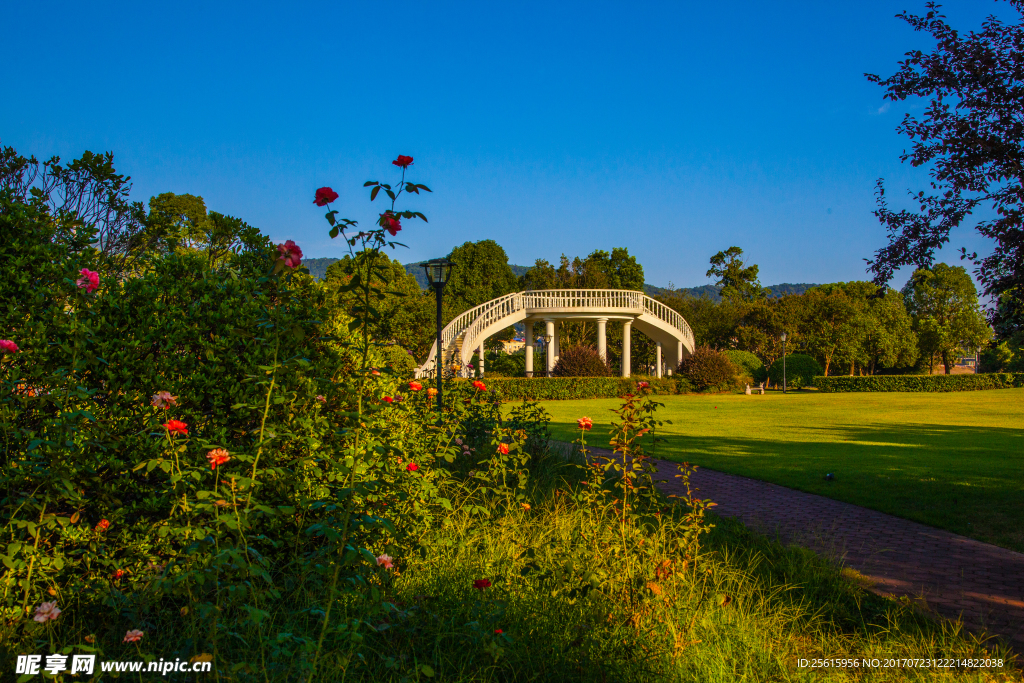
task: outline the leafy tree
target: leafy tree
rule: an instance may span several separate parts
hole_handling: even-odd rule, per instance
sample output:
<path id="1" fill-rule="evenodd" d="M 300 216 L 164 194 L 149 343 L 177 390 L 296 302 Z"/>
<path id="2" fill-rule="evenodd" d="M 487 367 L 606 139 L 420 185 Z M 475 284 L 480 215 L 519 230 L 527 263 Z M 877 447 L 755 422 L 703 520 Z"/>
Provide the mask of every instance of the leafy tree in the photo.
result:
<path id="1" fill-rule="evenodd" d="M 932 52 L 909 51 L 898 72 L 886 79 L 867 73 L 867 79 L 885 88 L 885 98 L 896 102 L 918 97 L 930 100 L 922 120 L 907 113 L 897 131 L 913 139 L 913 148 L 900 159 L 929 169 L 930 192 L 911 193 L 918 210 L 891 210 L 886 201 L 883 179 L 878 180 L 876 215 L 889 232 L 889 243 L 868 263 L 877 285 L 887 283 L 898 268 L 910 264 L 924 269 L 934 263 L 936 250 L 949 241 L 952 229 L 967 224 L 994 243 L 990 255 L 982 257 L 961 248 L 961 258 L 972 260 L 985 294 L 997 298 L 1000 304 L 993 312 L 993 322 L 1004 336 L 1019 328 L 1024 315 L 1024 125 L 1024 52 L 1024 22 L 1005 24 L 993 16 L 988 18 L 979 32 L 960 33 L 947 24 L 936 3 L 928 2 L 926 15 L 897 15 L 917 31 L 930 34 L 938 43 Z M 1024 0 L 1008 0 L 1019 15 L 1024 16 Z"/>
<path id="2" fill-rule="evenodd" d="M 196 252 L 204 254 L 210 267 L 215 267 L 225 262 L 231 254 L 242 250 L 249 251 L 266 248 L 270 241 L 257 230 L 240 219 L 215 212 L 208 212 L 202 197 L 185 194 L 164 193 L 150 198 L 150 210 L 147 220 L 147 233 L 157 250 L 169 252 Z"/>
<path id="3" fill-rule="evenodd" d="M 803 296 L 794 295 L 775 299 L 761 298 L 748 303 L 744 307 L 741 321 L 734 334 L 737 348 L 754 353 L 766 366 L 770 366 L 777 358 L 781 358 L 784 348 L 781 336 L 784 331 L 787 335 L 787 349 L 797 348 L 799 341 L 799 329 L 803 314 Z"/>
<path id="4" fill-rule="evenodd" d="M 913 365 L 918 357 L 918 340 L 913 328 L 913 320 L 905 306 L 903 298 L 897 291 L 887 287 L 883 296 L 868 297 L 868 323 L 862 343 L 863 353 L 860 362 L 867 367 L 870 374 L 875 374 L 877 368 L 907 367 Z M 856 283 L 870 285 L 874 289 L 873 283 Z"/>
<path id="5" fill-rule="evenodd" d="M 742 307 L 731 301 L 716 302 L 705 296 L 693 297 L 684 292 L 679 295 L 657 297 L 659 301 L 680 313 L 690 326 L 698 346 L 706 346 L 719 351 L 734 347 L 737 332 L 743 313 Z"/>
<path id="6" fill-rule="evenodd" d="M 448 258 L 453 264 L 452 271 L 444 292 L 445 299 L 449 300 L 453 311 L 462 312 L 508 293 L 518 291 L 518 280 L 509 265 L 507 255 L 503 248 L 492 240 L 484 240 L 477 242 L 467 242 L 452 250 Z"/>
<path id="7" fill-rule="evenodd" d="M 116 275 L 126 272 L 134 260 L 141 256 L 147 245 L 144 206 L 139 202 L 128 202 L 131 188 L 130 178 L 115 172 L 112 153 L 98 154 L 86 151 L 81 157 L 64 166 L 56 156 L 44 162 L 21 156 L 11 147 L 4 147 L 0 152 L 0 191 L 7 193 L 8 201 L 21 205 L 36 204 L 47 212 L 54 225 L 51 240 L 66 245 L 71 254 L 96 250 L 99 260 L 95 266 Z"/>
<path id="8" fill-rule="evenodd" d="M 415 358 L 421 362 L 425 361 L 436 333 L 435 300 L 432 292 L 423 292 L 414 277 L 407 272 L 402 264 L 384 254 L 379 254 L 374 265 L 374 279 L 371 284 L 379 293 L 376 305 L 378 315 L 371 326 L 370 338 L 379 344 L 396 344 L 412 352 Z M 325 279 L 318 284 L 327 296 L 329 309 L 350 319 L 357 313 L 358 303 L 350 292 L 344 291 L 344 286 L 350 283 L 357 268 L 352 258 L 347 255 L 328 267 Z"/>
<path id="9" fill-rule="evenodd" d="M 740 258 L 744 251 L 735 245 L 724 251 L 721 251 L 711 257 L 709 269 L 705 276 L 717 278 L 716 285 L 721 288 L 721 295 L 723 299 L 735 302 L 746 302 L 753 301 L 764 296 L 764 290 L 758 281 L 758 265 L 746 266 Z"/>
<path id="10" fill-rule="evenodd" d="M 939 263 L 932 267 L 917 269 L 902 291 L 908 312 L 912 315 L 922 354 L 930 358 L 940 357 L 946 374 L 950 374 L 951 368 L 962 349 L 976 349 L 990 337 L 991 333 L 979 305 L 976 288 L 965 268 Z"/>
<path id="11" fill-rule="evenodd" d="M 865 303 L 849 295 L 841 285 L 821 286 L 813 288 L 803 295 L 806 307 L 800 330 L 803 347 L 812 355 L 823 360 L 824 373 L 827 377 L 833 361 L 849 361 L 856 358 L 867 327 Z"/>

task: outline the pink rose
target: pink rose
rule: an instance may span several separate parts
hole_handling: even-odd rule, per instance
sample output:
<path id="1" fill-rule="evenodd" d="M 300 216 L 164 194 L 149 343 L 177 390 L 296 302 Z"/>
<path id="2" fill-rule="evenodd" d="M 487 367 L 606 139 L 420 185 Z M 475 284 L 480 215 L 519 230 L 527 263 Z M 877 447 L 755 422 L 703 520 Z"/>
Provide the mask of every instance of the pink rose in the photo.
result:
<path id="1" fill-rule="evenodd" d="M 80 277 L 77 281 L 78 288 L 86 290 L 86 293 L 92 293 L 99 285 L 99 274 L 84 267 L 80 272 Z"/>
<path id="2" fill-rule="evenodd" d="M 16 353 L 19 351 L 19 347 L 11 340 L 0 340 L 0 353 L 5 354 L 12 353 Z"/>
<path id="3" fill-rule="evenodd" d="M 336 200 L 340 196 L 329 187 L 323 187 L 316 190 L 314 203 L 318 206 L 323 206 Z"/>
<path id="4" fill-rule="evenodd" d="M 300 265 L 303 254 L 299 246 L 295 244 L 291 239 L 282 244 L 276 245 L 279 252 L 278 260 L 283 261 L 285 266 L 289 268 L 296 268 Z"/>

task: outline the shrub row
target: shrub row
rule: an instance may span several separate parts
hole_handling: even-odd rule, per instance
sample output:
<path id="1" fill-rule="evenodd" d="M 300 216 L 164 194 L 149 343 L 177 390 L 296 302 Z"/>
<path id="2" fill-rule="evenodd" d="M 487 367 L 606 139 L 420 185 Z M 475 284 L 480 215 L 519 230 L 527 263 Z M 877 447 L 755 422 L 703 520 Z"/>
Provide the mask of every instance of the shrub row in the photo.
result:
<path id="1" fill-rule="evenodd" d="M 690 390 L 690 385 L 685 379 L 672 377 L 659 379 L 646 377 L 620 378 L 597 377 L 505 378 L 484 377 L 484 381 L 489 390 L 493 391 L 503 400 L 564 400 L 598 398 L 612 398 L 637 392 L 637 381 L 647 381 L 652 393 L 659 395 L 686 393 Z"/>
<path id="2" fill-rule="evenodd" d="M 832 393 L 837 392 L 943 392 L 966 391 L 1020 387 L 1024 386 L 1024 373 L 983 373 L 977 374 L 934 375 L 895 375 L 815 377 L 814 382 L 819 391 Z"/>

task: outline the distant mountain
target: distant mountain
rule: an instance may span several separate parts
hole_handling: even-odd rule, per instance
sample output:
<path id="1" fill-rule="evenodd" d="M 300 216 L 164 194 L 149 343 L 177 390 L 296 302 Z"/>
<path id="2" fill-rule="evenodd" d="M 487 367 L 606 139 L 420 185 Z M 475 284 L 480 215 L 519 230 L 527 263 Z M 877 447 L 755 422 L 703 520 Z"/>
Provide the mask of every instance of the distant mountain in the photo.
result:
<path id="1" fill-rule="evenodd" d="M 686 294 L 697 298 L 705 296 L 715 301 L 720 301 L 720 289 L 713 285 L 706 285 L 690 288 L 684 288 L 673 290 L 648 284 L 644 284 L 644 292 L 650 297 L 677 294 Z M 801 294 L 816 284 L 802 283 L 796 284 L 784 283 L 766 287 L 770 292 L 769 297 L 774 298 L 794 294 Z M 318 280 L 325 277 L 327 267 L 340 259 L 334 258 L 307 258 L 302 261 L 303 265 L 307 266 L 312 276 Z M 422 289 L 427 289 L 428 283 L 422 262 L 404 264 L 405 270 L 414 276 Z M 514 274 L 519 277 L 526 273 L 530 267 L 515 265 L 511 265 Z"/>
<path id="2" fill-rule="evenodd" d="M 648 296 L 687 295 L 697 298 L 704 296 L 716 302 L 721 300 L 720 289 L 714 285 L 707 285 L 691 288 L 682 288 L 674 290 L 645 284 L 644 291 Z M 776 298 L 803 293 L 808 289 L 817 285 L 813 283 L 784 283 L 765 287 L 769 292 L 769 298 Z"/>
<path id="3" fill-rule="evenodd" d="M 302 260 L 302 264 L 308 268 L 311 275 L 317 280 L 324 279 L 328 267 L 340 259 L 334 258 L 307 258 Z"/>

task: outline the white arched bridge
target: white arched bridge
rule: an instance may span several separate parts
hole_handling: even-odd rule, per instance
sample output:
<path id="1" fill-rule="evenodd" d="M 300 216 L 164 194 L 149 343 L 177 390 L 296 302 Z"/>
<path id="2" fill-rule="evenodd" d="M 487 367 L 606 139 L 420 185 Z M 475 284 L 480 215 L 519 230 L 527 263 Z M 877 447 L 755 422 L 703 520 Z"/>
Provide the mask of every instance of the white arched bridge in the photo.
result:
<path id="1" fill-rule="evenodd" d="M 456 374 L 468 375 L 467 366 L 474 354 L 478 352 L 483 372 L 484 344 L 488 337 L 516 323 L 524 323 L 526 328 L 526 376 L 534 376 L 533 354 L 536 336 L 543 336 L 547 341 L 549 349 L 543 374 L 549 374 L 558 358 L 558 322 L 565 320 L 596 322 L 598 330 L 598 352 L 607 359 L 606 329 L 609 321 L 623 322 L 622 377 L 630 376 L 630 348 L 631 330 L 634 326 L 656 343 L 656 375 L 661 377 L 664 365 L 670 374 L 682 359 L 694 351 L 694 336 L 689 326 L 679 313 L 638 291 L 598 289 L 558 289 L 554 290 L 533 290 L 505 295 L 464 312 L 443 329 L 441 337 L 444 367 L 454 367 Z M 427 361 L 415 371 L 417 378 L 434 374 L 438 350 L 436 340 Z"/>

